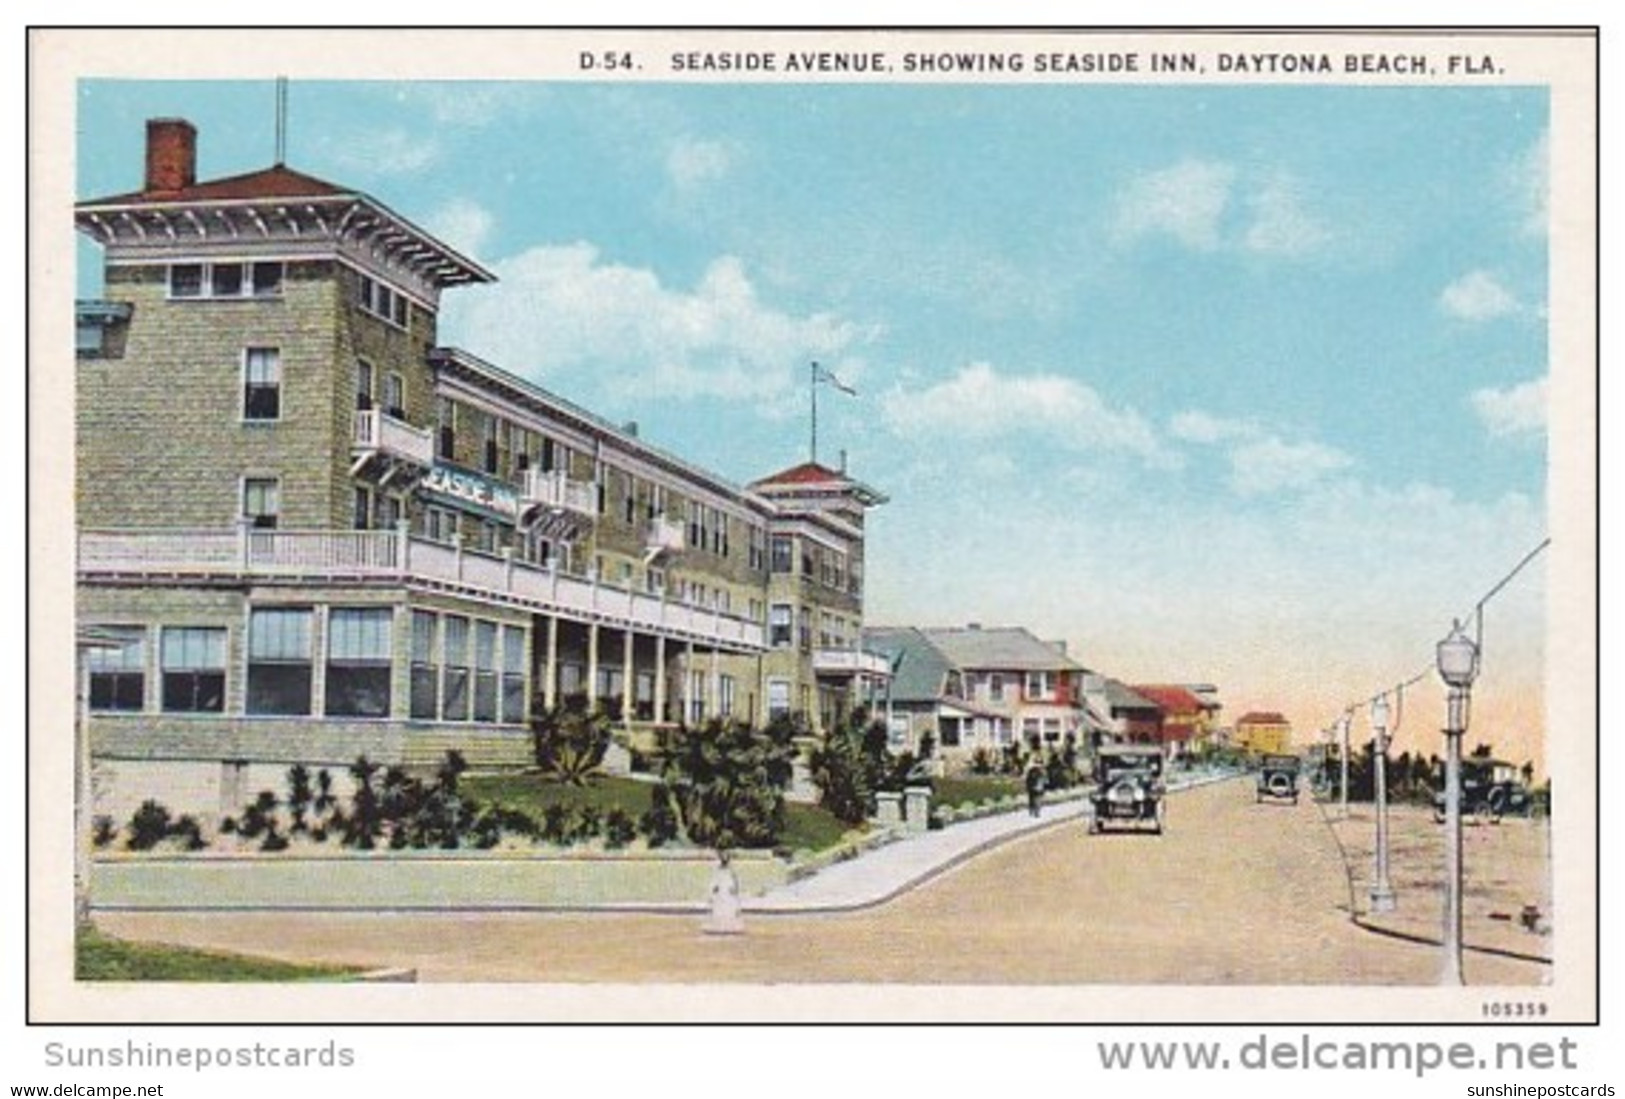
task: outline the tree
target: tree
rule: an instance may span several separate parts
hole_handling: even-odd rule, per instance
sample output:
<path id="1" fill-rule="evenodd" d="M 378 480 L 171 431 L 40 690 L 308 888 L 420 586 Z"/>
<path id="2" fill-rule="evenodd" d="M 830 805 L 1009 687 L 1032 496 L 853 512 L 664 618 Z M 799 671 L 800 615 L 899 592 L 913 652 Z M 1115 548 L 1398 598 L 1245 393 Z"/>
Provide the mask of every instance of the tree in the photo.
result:
<path id="1" fill-rule="evenodd" d="M 850 715 L 846 723 L 827 734 L 823 744 L 811 754 L 810 763 L 813 780 L 820 788 L 820 804 L 844 823 L 857 824 L 866 820 L 874 808 L 874 795 L 886 782 L 890 768 L 886 728 L 883 722 L 869 720 L 866 710 L 860 709 Z"/>
<path id="2" fill-rule="evenodd" d="M 725 852 L 737 848 L 773 847 L 784 829 L 784 793 L 791 779 L 796 748 L 793 741 L 797 725 L 787 720 L 776 720 L 762 731 L 735 720 L 713 719 L 700 728 L 682 726 L 660 732 L 662 796 L 691 842 Z"/>
<path id="3" fill-rule="evenodd" d="M 589 711 L 584 702 L 567 702 L 533 719 L 532 732 L 536 759 L 543 771 L 568 784 L 578 786 L 584 785 L 588 776 L 601 764 L 611 739 L 610 722 L 602 710 Z"/>

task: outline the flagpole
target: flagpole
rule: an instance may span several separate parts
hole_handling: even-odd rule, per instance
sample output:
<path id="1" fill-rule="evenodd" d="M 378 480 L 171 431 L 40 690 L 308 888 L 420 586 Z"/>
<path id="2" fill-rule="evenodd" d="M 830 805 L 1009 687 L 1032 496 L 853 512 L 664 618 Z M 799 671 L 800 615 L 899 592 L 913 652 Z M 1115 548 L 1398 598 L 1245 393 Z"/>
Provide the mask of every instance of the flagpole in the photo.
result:
<path id="1" fill-rule="evenodd" d="M 809 377 L 810 387 L 811 409 L 810 452 L 810 461 L 815 465 L 817 461 L 817 399 L 818 365 L 816 361 L 812 361 L 810 365 Z"/>

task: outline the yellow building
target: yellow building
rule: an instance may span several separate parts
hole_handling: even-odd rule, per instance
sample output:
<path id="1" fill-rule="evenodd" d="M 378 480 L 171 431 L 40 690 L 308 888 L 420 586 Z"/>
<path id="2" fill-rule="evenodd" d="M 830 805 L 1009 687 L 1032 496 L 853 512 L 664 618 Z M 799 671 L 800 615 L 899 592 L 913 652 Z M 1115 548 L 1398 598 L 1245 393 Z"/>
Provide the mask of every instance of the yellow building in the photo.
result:
<path id="1" fill-rule="evenodd" d="M 1238 719 L 1235 726 L 1234 743 L 1237 748 L 1252 755 L 1287 754 L 1292 751 L 1292 736 L 1290 723 L 1279 713 L 1252 711 Z"/>

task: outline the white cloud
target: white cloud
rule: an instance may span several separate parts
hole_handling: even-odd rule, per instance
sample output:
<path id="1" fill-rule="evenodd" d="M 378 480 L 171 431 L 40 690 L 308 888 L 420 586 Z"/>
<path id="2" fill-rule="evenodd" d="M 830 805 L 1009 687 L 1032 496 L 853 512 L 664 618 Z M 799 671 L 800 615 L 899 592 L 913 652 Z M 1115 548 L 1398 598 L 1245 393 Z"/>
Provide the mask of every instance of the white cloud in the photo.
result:
<path id="1" fill-rule="evenodd" d="M 455 199 L 426 219 L 425 229 L 467 255 L 477 258 L 489 240 L 494 226 L 494 219 L 490 212 L 475 202 L 465 199 Z"/>
<path id="2" fill-rule="evenodd" d="M 1230 452 L 1231 470 L 1230 486 L 1240 495 L 1253 496 L 1306 488 L 1319 482 L 1328 474 L 1347 468 L 1352 462 L 1348 455 L 1334 448 L 1312 442 L 1290 443 L 1270 436 L 1240 444 Z"/>
<path id="3" fill-rule="evenodd" d="M 1468 400 L 1491 436 L 1507 438 L 1526 438 L 1542 436 L 1546 431 L 1548 404 L 1548 378 L 1541 378 L 1506 388 L 1483 388 L 1472 393 Z"/>
<path id="4" fill-rule="evenodd" d="M 829 314 L 795 316 L 762 303 L 740 260 L 727 256 L 714 260 L 691 290 L 665 286 L 654 271 L 605 261 L 591 244 L 578 244 L 537 247 L 493 266 L 501 281 L 467 302 L 453 302 L 449 329 L 468 334 L 469 349 L 528 376 L 551 378 L 571 372 L 611 390 L 651 397 L 691 398 L 705 395 L 768 402 L 787 393 L 812 359 L 825 363 L 847 376 L 857 372 L 849 353 L 875 335 L 872 330 Z"/>
<path id="5" fill-rule="evenodd" d="M 1515 202 L 1522 213 L 1522 229 L 1526 234 L 1543 236 L 1548 232 L 1549 210 L 1549 180 L 1550 138 L 1549 131 L 1543 131 L 1539 138 L 1512 164 L 1509 174 Z"/>
<path id="6" fill-rule="evenodd" d="M 1230 465 L 1229 485 L 1240 496 L 1257 496 L 1285 491 L 1305 489 L 1323 482 L 1329 475 L 1350 467 L 1354 462 L 1344 451 L 1313 441 L 1288 441 L 1252 422 L 1222 418 L 1200 411 L 1183 411 L 1169 420 L 1169 434 L 1188 443 L 1223 447 Z"/>
<path id="7" fill-rule="evenodd" d="M 1125 451 L 1159 462 L 1166 458 L 1150 425 L 1132 409 L 1114 409 L 1091 387 L 1074 379 L 1053 375 L 1004 375 L 987 363 L 971 363 L 950 378 L 920 390 L 897 389 L 882 398 L 883 420 L 899 435 L 915 439 L 966 438 L 979 439 L 1039 433 L 1072 449 Z"/>
<path id="8" fill-rule="evenodd" d="M 1255 428 L 1237 421 L 1227 420 L 1199 411 L 1186 411 L 1174 415 L 1169 422 L 1169 432 L 1176 438 L 1191 442 L 1209 444 L 1239 437 L 1248 437 L 1255 434 Z"/>
<path id="9" fill-rule="evenodd" d="M 1244 247 L 1253 252 L 1290 257 L 1303 256 L 1318 249 L 1330 240 L 1331 233 L 1307 211 L 1298 187 L 1292 180 L 1282 175 L 1269 180 L 1247 200 L 1254 219 L 1243 235 Z"/>
<path id="10" fill-rule="evenodd" d="M 345 172 L 359 174 L 364 172 L 384 176 L 405 176 L 420 173 L 438 161 L 441 148 L 433 138 L 419 136 L 398 128 L 345 134 L 340 137 L 329 137 L 323 141 L 325 156 Z"/>
<path id="11" fill-rule="evenodd" d="M 707 183 L 725 178 L 732 166 L 737 152 L 729 145 L 719 141 L 685 138 L 675 142 L 668 151 L 665 164 L 668 175 L 679 191 L 688 192 Z"/>
<path id="12" fill-rule="evenodd" d="M 1442 291 L 1439 300 L 1440 308 L 1450 316 L 1467 321 L 1485 321 L 1517 312 L 1520 308 L 1517 298 L 1489 272 L 1481 269 L 1472 271 L 1453 282 Z"/>
<path id="13" fill-rule="evenodd" d="M 1188 248 L 1199 251 L 1239 251 L 1284 258 L 1301 258 L 1322 249 L 1333 237 L 1331 230 L 1309 210 L 1298 181 L 1286 173 L 1244 173 L 1229 163 L 1187 159 L 1174 165 L 1140 175 L 1119 191 L 1113 227 L 1115 237 L 1128 241 L 1159 234 L 1170 236 Z"/>
<path id="14" fill-rule="evenodd" d="M 1220 223 L 1229 202 L 1236 175 L 1235 169 L 1227 164 L 1188 159 L 1173 166 L 1144 174 L 1129 183 L 1118 197 L 1115 225 L 1118 235 L 1129 240 L 1152 234 L 1167 234 L 1192 249 L 1211 250 L 1220 245 Z"/>

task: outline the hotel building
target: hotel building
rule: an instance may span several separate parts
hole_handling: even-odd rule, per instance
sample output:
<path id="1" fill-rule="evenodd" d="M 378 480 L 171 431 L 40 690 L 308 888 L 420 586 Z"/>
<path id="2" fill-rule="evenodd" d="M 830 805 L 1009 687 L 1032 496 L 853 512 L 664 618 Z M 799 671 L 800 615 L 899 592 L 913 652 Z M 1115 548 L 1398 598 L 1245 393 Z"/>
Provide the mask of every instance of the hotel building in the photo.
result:
<path id="1" fill-rule="evenodd" d="M 149 121 L 143 188 L 77 204 L 75 225 L 103 249 L 103 298 L 77 307 L 77 610 L 80 624 L 124 642 L 89 653 L 90 746 L 100 811 L 121 817 L 146 796 L 187 811 L 233 811 L 297 762 L 341 770 L 362 755 L 379 763 L 427 767 L 455 748 L 477 767 L 520 766 L 532 761 L 531 719 L 570 699 L 605 708 L 618 727 L 615 763 L 623 767 L 659 724 L 801 712 L 815 732 L 873 693 L 888 665 L 862 651 L 865 512 L 885 497 L 842 472 L 809 462 L 742 487 L 641 440 L 635 425 L 616 425 L 436 337 L 441 294 L 494 281 L 494 274 L 367 195 L 278 165 L 249 174 L 199 181 L 196 130 L 182 119 Z"/>

